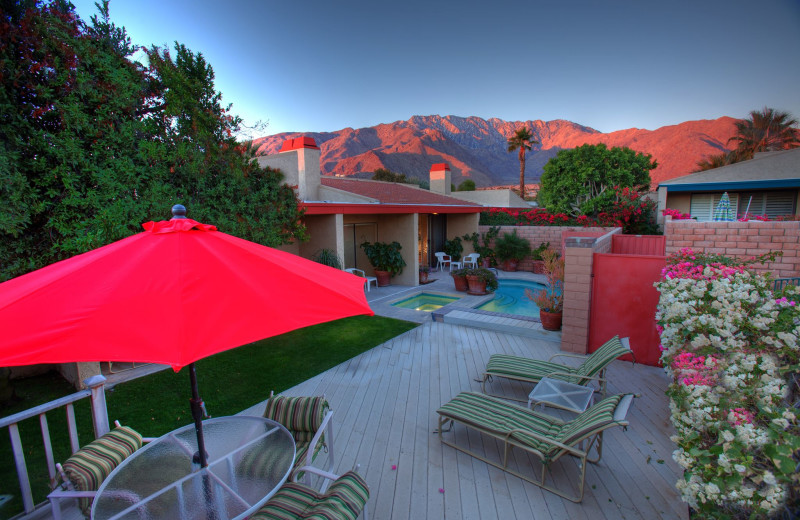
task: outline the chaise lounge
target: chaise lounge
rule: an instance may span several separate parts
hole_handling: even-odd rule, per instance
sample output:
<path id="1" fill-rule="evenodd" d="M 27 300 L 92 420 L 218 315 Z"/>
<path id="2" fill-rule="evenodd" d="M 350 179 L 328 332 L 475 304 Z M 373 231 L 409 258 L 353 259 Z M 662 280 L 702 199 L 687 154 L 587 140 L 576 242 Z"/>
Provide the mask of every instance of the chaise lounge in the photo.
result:
<path id="1" fill-rule="evenodd" d="M 479 393 L 463 392 L 437 410 L 440 417 L 438 431 L 441 443 L 445 444 L 574 502 L 580 502 L 583 497 L 587 462 L 597 463 L 602 455 L 602 435 L 606 429 L 616 426 L 627 427 L 626 415 L 633 398 L 632 394 L 609 396 L 596 404 L 570 421 L 565 422 L 557 418 L 535 412 L 517 405 Z M 451 430 L 455 422 L 504 442 L 502 462 L 491 460 L 445 439 L 442 434 Z M 580 478 L 577 495 L 571 495 L 545 483 L 549 466 L 564 455 L 570 455 L 577 458 L 580 469 Z M 509 455 L 514 446 L 536 456 L 541 460 L 542 466 L 540 480 L 524 474 L 509 467 Z M 596 451 L 596 458 L 588 458 L 593 447 Z"/>
<path id="2" fill-rule="evenodd" d="M 486 394 L 508 399 L 521 400 L 516 398 L 494 394 L 486 391 L 486 381 L 490 382 L 495 377 L 536 384 L 543 378 L 559 379 L 575 384 L 586 385 L 593 381 L 597 381 L 602 397 L 606 396 L 606 382 L 605 373 L 608 366 L 612 361 L 624 355 L 633 354 L 629 344 L 629 338 L 621 338 L 615 336 L 600 347 L 588 357 L 562 353 L 555 354 L 547 361 L 511 355 L 495 354 L 490 357 L 481 380 L 477 380 L 481 383 L 481 391 Z M 573 367 L 552 362 L 555 357 L 571 357 L 585 360 L 579 366 Z"/>

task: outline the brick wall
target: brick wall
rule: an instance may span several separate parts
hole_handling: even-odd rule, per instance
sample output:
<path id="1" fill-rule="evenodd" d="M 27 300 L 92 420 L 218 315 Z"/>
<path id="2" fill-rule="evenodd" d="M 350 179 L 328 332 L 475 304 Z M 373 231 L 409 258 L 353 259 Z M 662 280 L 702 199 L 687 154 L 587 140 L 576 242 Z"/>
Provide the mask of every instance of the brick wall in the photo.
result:
<path id="1" fill-rule="evenodd" d="M 783 251 L 783 256 L 772 262 L 765 265 L 756 266 L 756 270 L 772 273 L 774 277 L 800 277 L 800 222 L 762 222 L 758 221 L 742 222 L 698 222 L 694 220 L 677 220 L 667 217 L 665 223 L 666 251 L 667 255 L 674 253 L 683 248 L 689 248 L 707 253 L 721 254 L 733 257 L 750 257 L 778 250 Z"/>

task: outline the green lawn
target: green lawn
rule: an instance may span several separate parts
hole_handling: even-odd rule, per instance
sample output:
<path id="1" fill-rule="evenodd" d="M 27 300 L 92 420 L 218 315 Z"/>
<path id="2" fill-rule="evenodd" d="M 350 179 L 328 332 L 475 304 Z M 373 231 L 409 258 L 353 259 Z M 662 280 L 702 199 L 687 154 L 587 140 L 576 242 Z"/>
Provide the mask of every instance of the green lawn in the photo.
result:
<path id="1" fill-rule="evenodd" d="M 198 361 L 196 367 L 199 389 L 209 414 L 214 417 L 232 415 L 266 399 L 270 390 L 281 392 L 417 326 L 417 324 L 378 316 L 357 316 L 295 331 L 238 348 Z M 167 370 L 117 385 L 106 392 L 109 419 L 131 426 L 145 436 L 158 436 L 192 422 L 188 400 L 191 396 L 188 369 L 177 373 Z M 21 402 L 0 409 L 1 418 L 74 392 L 73 388 L 57 375 L 49 374 L 13 382 Z M 34 419 L 21 424 L 20 429 L 36 502 L 43 500 L 47 493 L 47 475 L 38 421 Z M 8 435 L 4 431 L 0 436 L 0 495 L 13 495 L 14 499 L 0 507 L 0 518 L 7 518 L 22 510 L 17 481 Z M 65 413 L 57 411 L 49 413 L 47 417 L 56 461 L 62 461 L 69 455 Z M 92 439 L 90 407 L 87 399 L 75 405 L 81 445 Z"/>

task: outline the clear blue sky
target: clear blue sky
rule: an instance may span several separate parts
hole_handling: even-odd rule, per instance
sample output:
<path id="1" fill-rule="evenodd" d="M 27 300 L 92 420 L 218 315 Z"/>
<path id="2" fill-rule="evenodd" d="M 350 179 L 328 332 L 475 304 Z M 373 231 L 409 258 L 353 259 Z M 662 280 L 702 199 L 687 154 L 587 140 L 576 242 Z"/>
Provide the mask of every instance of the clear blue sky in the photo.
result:
<path id="1" fill-rule="evenodd" d="M 635 127 L 652 129 L 689 120 L 740 117 L 765 106 L 787 111 L 800 120 L 800 0 L 646 0 L 404 1 L 170 0 L 111 0 L 111 20 L 126 28 L 136 45 L 172 45 L 176 40 L 204 56 L 214 69 L 217 89 L 247 123 L 263 120 L 270 124 L 259 136 L 287 131 L 331 131 L 408 119 L 413 115 L 445 115 L 495 117 L 507 120 L 565 119 L 606 132 Z M 84 21 L 96 13 L 93 0 L 72 0 Z"/>

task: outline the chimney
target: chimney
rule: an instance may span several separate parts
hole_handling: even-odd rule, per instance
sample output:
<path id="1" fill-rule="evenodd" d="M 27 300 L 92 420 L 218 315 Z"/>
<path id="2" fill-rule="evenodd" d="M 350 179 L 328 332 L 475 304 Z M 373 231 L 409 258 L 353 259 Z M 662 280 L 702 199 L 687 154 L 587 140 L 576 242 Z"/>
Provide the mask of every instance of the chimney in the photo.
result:
<path id="1" fill-rule="evenodd" d="M 450 169 L 447 163 L 437 163 L 432 165 L 430 172 L 430 191 L 436 193 L 447 195 L 451 194 L 451 174 Z"/>
<path id="2" fill-rule="evenodd" d="M 297 153 L 297 177 L 294 178 L 293 172 L 284 171 L 287 184 L 297 184 L 298 188 L 298 198 L 302 201 L 319 199 L 320 174 L 320 149 L 316 144 L 314 139 L 310 137 L 300 137 L 292 139 L 286 140 L 279 151 L 279 154 L 290 152 Z"/>

